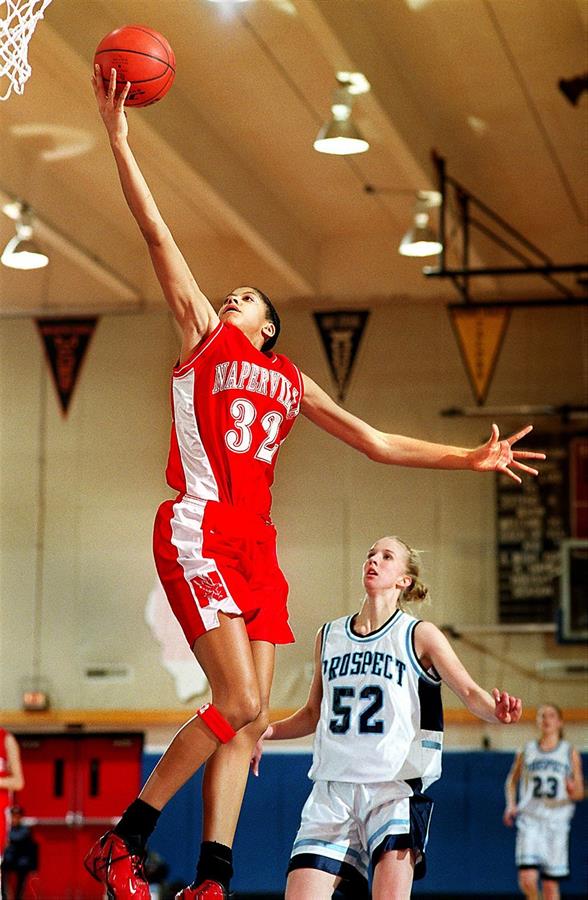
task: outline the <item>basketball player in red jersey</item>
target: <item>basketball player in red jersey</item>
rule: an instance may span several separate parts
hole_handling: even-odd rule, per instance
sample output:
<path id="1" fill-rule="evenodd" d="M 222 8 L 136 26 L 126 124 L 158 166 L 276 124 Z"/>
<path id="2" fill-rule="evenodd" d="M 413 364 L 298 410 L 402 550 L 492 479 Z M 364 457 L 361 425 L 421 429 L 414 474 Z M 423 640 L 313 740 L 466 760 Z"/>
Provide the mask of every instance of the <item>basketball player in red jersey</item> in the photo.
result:
<path id="1" fill-rule="evenodd" d="M 19 746 L 14 736 L 9 732 L 0 727 L 0 862 L 8 840 L 9 824 L 9 813 L 12 802 L 12 792 L 21 790 L 24 786 Z"/>
<path id="2" fill-rule="evenodd" d="M 203 782 L 204 832 L 195 882 L 177 895 L 177 899 L 227 897 L 232 869 L 232 845 L 253 748 L 266 726 L 276 644 L 292 642 L 286 605 L 287 585 L 277 563 L 274 527 L 270 519 L 271 487 L 276 457 L 299 412 L 325 430 L 378 462 L 408 466 L 501 471 L 520 482 L 519 472 L 538 474 L 521 459 L 543 458 L 542 454 L 512 450 L 512 445 L 530 431 L 530 427 L 502 441 L 495 425 L 488 442 L 472 451 L 379 432 L 340 407 L 288 359 L 272 352 L 279 332 L 279 318 L 268 297 L 252 287 L 240 287 L 229 294 L 217 313 L 199 288 L 158 209 L 129 146 L 127 121 L 123 107 L 130 85 L 115 99 L 116 73 L 114 69 L 106 92 L 99 72 L 92 77 L 99 110 L 106 127 L 124 195 L 144 237 L 163 293 L 182 331 L 181 353 L 172 378 L 173 426 L 166 480 L 179 496 L 162 504 L 155 519 L 154 552 L 159 576 L 188 641 L 211 686 L 212 698 L 177 733 L 140 793 L 111 832 L 106 833 L 86 856 L 87 870 L 108 887 L 110 897 L 149 900 L 149 889 L 141 867 L 144 849 L 162 808 L 203 762 L 207 761 Z"/>

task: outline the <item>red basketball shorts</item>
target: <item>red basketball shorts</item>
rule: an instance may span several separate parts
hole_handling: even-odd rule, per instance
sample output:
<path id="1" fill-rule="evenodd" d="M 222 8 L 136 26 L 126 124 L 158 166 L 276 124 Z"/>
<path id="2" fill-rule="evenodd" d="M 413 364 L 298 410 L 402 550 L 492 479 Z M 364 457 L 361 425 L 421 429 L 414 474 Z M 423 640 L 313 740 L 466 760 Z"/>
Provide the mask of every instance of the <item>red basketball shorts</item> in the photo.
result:
<path id="1" fill-rule="evenodd" d="M 250 640 L 262 640 L 277 644 L 294 642 L 294 637 L 288 622 L 287 600 L 288 586 L 277 560 L 275 527 L 247 511 L 226 504 L 183 496 L 163 502 L 156 515 L 153 541 L 155 562 L 159 577 L 173 611 L 191 647 L 196 639 L 219 625 L 219 613 L 243 617 Z"/>

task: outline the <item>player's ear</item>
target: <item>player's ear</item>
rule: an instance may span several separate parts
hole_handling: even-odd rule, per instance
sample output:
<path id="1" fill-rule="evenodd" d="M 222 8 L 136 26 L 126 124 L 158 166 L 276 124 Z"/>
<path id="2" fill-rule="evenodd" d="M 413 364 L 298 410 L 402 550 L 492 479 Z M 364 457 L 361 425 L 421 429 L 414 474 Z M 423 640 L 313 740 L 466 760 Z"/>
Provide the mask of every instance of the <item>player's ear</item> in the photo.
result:
<path id="1" fill-rule="evenodd" d="M 276 330 L 274 323 L 270 321 L 266 321 L 262 327 L 262 334 L 266 340 L 274 336 Z"/>
<path id="2" fill-rule="evenodd" d="M 412 584 L 413 580 L 411 576 L 407 574 L 401 577 L 397 582 L 397 586 L 403 589 L 409 588 Z"/>

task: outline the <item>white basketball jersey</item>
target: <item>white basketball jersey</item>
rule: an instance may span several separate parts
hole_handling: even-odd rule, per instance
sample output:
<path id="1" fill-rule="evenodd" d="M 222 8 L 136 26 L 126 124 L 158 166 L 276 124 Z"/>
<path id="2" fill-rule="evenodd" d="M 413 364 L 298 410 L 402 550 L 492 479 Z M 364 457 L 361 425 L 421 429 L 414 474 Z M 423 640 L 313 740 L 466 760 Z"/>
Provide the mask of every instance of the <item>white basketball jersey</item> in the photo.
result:
<path id="1" fill-rule="evenodd" d="M 523 750 L 523 765 L 520 786 L 520 796 L 518 807 L 520 813 L 539 818 L 547 818 L 552 821 L 557 817 L 559 821 L 566 822 L 572 817 L 574 806 L 567 793 L 566 780 L 572 776 L 571 755 L 571 747 L 568 741 L 563 740 L 551 751 L 543 751 L 536 740 L 526 744 Z"/>
<path id="2" fill-rule="evenodd" d="M 342 617 L 323 626 L 321 659 L 323 694 L 320 717 L 314 740 L 313 762 L 309 775 L 314 780 L 370 783 L 397 780 L 422 779 L 422 790 L 440 777 L 443 727 L 440 679 L 436 672 L 423 670 L 414 651 L 414 628 L 420 621 L 398 609 L 379 630 L 365 636 L 356 635 L 352 629 L 353 616 Z"/>

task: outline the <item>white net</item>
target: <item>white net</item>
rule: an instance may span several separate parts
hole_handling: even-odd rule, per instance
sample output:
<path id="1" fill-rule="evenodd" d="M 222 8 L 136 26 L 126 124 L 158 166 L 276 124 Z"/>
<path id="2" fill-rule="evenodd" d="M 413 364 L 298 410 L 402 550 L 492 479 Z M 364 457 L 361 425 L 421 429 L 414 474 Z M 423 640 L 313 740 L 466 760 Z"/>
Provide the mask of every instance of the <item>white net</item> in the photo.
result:
<path id="1" fill-rule="evenodd" d="M 31 68 L 28 62 L 28 45 L 37 23 L 43 16 L 44 11 L 52 0 L 0 0 L 0 91 L 5 92 L 0 95 L 0 100 L 7 100 L 12 90 L 19 94 L 23 94 L 24 86 L 31 73 Z"/>

